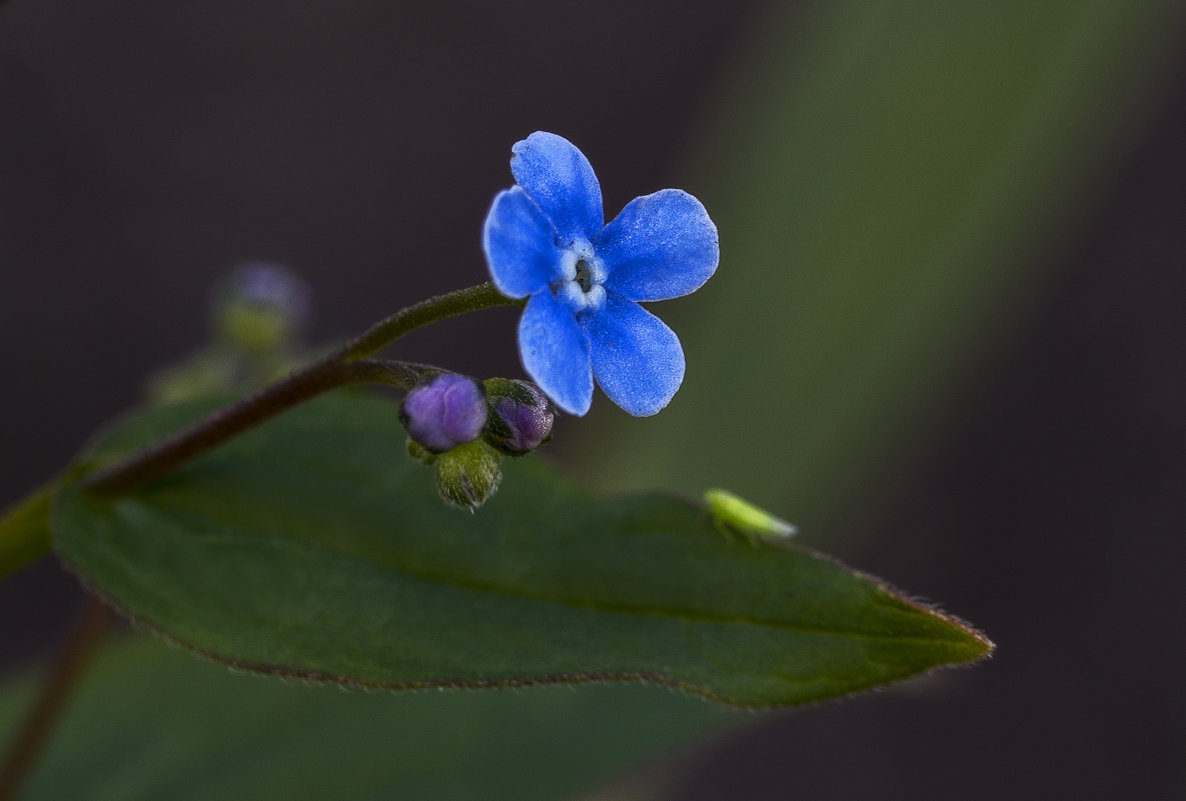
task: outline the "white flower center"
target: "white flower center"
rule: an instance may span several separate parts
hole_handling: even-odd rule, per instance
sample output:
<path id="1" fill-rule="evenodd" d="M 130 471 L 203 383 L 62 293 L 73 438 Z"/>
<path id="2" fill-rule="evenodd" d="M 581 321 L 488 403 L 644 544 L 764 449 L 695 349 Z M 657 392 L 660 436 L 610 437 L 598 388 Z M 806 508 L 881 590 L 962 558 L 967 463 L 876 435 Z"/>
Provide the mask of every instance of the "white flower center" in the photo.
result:
<path id="1" fill-rule="evenodd" d="M 605 303 L 605 291 L 602 285 L 606 277 L 606 271 L 600 259 L 596 257 L 590 244 L 584 241 L 577 241 L 561 252 L 560 279 L 551 286 L 557 297 L 563 300 L 575 311 L 600 308 Z"/>

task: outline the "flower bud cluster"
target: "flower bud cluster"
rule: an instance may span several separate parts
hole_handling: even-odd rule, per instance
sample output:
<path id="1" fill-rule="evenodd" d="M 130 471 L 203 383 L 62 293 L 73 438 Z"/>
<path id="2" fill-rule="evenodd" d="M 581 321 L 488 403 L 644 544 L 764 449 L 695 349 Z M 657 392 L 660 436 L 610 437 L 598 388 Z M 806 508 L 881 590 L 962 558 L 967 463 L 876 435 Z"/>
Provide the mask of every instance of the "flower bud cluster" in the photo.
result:
<path id="1" fill-rule="evenodd" d="M 499 464 L 503 456 L 523 456 L 550 440 L 555 413 L 552 403 L 537 386 L 528 382 L 496 378 L 483 383 L 459 374 L 434 372 L 426 375 L 409 391 L 400 407 L 400 419 L 409 435 L 408 452 L 416 460 L 435 468 L 438 491 L 445 503 L 472 511 L 489 499 L 497 489 L 501 478 Z"/>

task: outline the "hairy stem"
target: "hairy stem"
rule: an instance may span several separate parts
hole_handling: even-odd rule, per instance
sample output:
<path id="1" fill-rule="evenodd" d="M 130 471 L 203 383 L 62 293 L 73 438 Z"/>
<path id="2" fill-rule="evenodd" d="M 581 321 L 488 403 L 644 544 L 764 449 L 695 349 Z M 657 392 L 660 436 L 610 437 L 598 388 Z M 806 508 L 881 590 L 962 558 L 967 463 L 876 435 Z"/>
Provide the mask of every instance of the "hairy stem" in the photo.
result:
<path id="1" fill-rule="evenodd" d="M 53 666 L 37 698 L 19 727 L 0 768 L 0 801 L 15 799 L 35 766 L 74 687 L 90 659 L 101 643 L 113 618 L 108 608 L 95 598 L 89 596 L 66 644 Z"/>
<path id="2" fill-rule="evenodd" d="M 373 354 L 385 346 L 415 329 L 439 320 L 473 311 L 507 305 L 523 305 L 525 301 L 508 298 L 500 293 L 490 281 L 476 286 L 433 297 L 404 309 L 381 321 L 342 348 L 337 354 L 343 360 L 356 360 Z"/>
<path id="3" fill-rule="evenodd" d="M 93 491 L 110 497 L 125 494 L 150 481 L 165 475 L 195 457 L 254 427 L 281 412 L 336 387 L 357 383 L 383 383 L 410 390 L 426 367 L 416 364 L 363 359 L 411 331 L 438 320 L 476 310 L 523 303 L 503 296 L 489 283 L 431 298 L 409 307 L 380 322 L 340 349 L 321 358 L 249 396 L 151 445 L 138 454 L 93 474 L 84 484 Z"/>

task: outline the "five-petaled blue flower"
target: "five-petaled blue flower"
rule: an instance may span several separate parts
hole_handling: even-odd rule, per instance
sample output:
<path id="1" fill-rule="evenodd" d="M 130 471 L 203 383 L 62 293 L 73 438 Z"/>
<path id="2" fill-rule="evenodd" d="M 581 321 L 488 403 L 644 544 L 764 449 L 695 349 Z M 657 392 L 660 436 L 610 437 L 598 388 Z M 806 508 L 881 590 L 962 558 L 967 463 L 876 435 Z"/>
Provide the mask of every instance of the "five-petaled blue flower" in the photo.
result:
<path id="1" fill-rule="evenodd" d="M 497 194 L 484 224 L 483 246 L 494 283 L 509 298 L 529 298 L 518 329 L 519 349 L 526 372 L 560 408 L 575 415 L 585 415 L 591 404 L 594 378 L 609 398 L 633 416 L 649 416 L 666 406 L 682 383 L 686 363 L 679 340 L 667 326 L 637 303 L 675 298 L 695 291 L 715 272 L 719 257 L 717 230 L 700 202 L 683 190 L 667 189 L 632 200 L 612 222 L 604 224 L 601 187 L 587 159 L 574 145 L 556 134 L 537 132 L 514 145 L 511 167 L 517 186 Z"/>

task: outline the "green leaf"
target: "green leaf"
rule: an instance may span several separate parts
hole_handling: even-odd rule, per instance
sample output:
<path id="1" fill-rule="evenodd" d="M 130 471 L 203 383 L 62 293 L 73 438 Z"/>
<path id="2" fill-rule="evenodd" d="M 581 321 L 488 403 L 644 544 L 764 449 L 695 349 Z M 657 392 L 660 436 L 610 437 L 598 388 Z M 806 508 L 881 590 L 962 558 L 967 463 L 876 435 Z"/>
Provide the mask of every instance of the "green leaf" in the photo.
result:
<path id="1" fill-rule="evenodd" d="M 525 688 L 511 692 L 370 694 L 239 675 L 139 636 L 106 650 L 87 672 L 27 786 L 23 801 L 50 799 L 198 801 L 236 799 L 302 801 L 405 798 L 420 801 L 551 801 L 590 789 L 643 764 L 673 744 L 687 741 L 737 717 L 709 704 L 654 687 Z M 26 681 L 0 688 L 0 754 L 31 698 L 34 683 Z"/>
<path id="2" fill-rule="evenodd" d="M 52 498 L 59 486 L 54 482 L 40 488 L 6 511 L 0 519 L 0 579 L 51 550 L 52 540 L 49 524 Z"/>
<path id="3" fill-rule="evenodd" d="M 896 595 L 878 582 L 807 551 L 769 544 L 757 548 L 722 536 L 703 507 L 672 497 L 645 494 L 600 501 L 555 475 L 537 460 L 511 460 L 500 493 L 475 515 L 448 508 L 436 497 L 431 473 L 406 457 L 393 403 L 342 393 L 295 409 L 132 496 L 109 502 L 75 487 L 62 493 L 55 518 L 57 548 L 84 579 L 137 620 L 194 650 L 244 669 L 373 687 L 469 687 L 612 680 L 658 681 L 735 705 L 762 706 L 814 701 L 898 680 L 932 667 L 980 658 L 991 648 L 987 640 L 959 623 Z M 107 460 L 180 425 L 203 407 L 192 406 L 150 411 L 117 430 L 99 446 L 96 460 Z"/>

